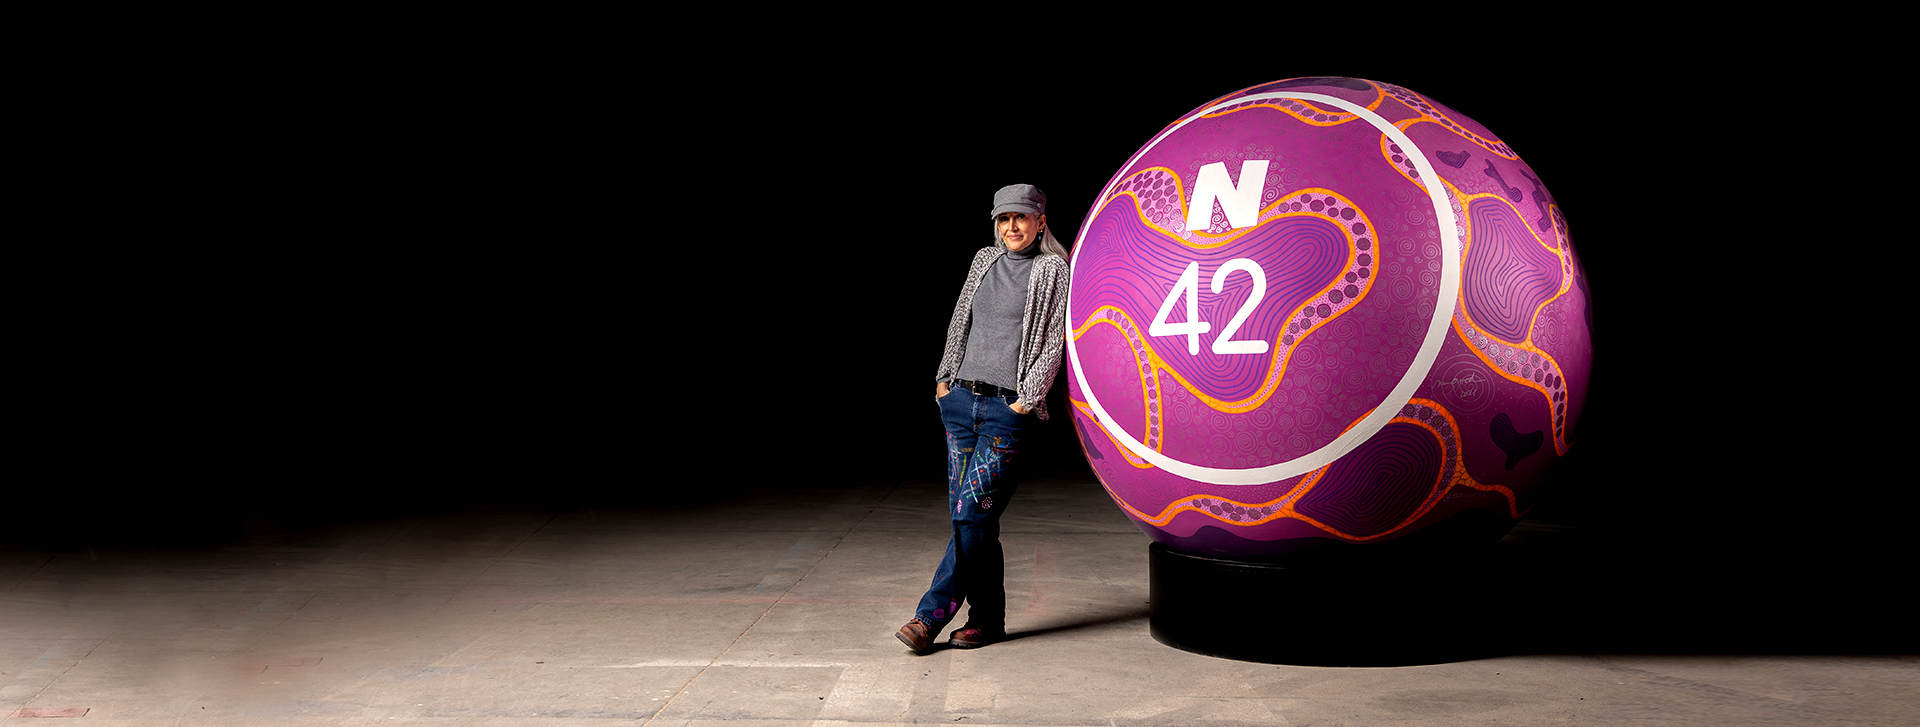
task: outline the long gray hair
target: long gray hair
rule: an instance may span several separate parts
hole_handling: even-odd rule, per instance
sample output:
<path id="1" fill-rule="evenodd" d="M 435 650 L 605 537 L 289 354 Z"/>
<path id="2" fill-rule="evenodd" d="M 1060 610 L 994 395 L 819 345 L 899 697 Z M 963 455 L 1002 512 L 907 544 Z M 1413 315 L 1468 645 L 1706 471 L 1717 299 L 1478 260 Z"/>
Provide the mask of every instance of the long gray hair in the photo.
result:
<path id="1" fill-rule="evenodd" d="M 1068 249 L 1052 234 L 1052 225 L 1048 224 L 1041 229 L 1038 240 L 1041 254 L 1053 254 L 1059 256 L 1064 261 L 1070 261 L 1070 255 Z M 1006 247 L 1004 240 L 1000 238 L 999 224 L 997 218 L 993 223 L 993 234 L 994 244 L 1002 249 Z"/>

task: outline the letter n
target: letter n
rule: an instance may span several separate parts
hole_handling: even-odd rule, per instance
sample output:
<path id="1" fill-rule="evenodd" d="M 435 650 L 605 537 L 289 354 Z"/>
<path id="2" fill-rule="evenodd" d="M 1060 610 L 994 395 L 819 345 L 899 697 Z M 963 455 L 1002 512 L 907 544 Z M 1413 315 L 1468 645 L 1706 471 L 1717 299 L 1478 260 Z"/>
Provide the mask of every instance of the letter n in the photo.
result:
<path id="1" fill-rule="evenodd" d="M 1249 227 L 1257 221 L 1269 160 L 1247 160 L 1242 163 L 1239 177 L 1240 185 L 1236 188 L 1227 173 L 1225 163 L 1217 162 L 1201 167 L 1193 189 L 1186 224 L 1188 230 L 1205 230 L 1210 228 L 1212 211 L 1217 199 L 1231 228 Z"/>

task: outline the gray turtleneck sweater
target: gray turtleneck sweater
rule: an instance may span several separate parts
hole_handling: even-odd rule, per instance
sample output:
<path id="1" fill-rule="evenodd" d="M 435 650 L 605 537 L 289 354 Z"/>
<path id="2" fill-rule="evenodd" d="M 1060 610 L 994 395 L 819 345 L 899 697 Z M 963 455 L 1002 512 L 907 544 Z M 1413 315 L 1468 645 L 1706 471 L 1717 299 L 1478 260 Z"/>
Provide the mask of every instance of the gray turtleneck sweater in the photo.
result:
<path id="1" fill-rule="evenodd" d="M 989 274 L 1009 255 L 1003 248 L 988 246 L 977 252 L 950 320 L 946 345 L 935 381 L 949 381 L 959 376 L 963 360 L 974 357 L 973 334 L 986 335 L 989 330 L 1016 337 L 1016 343 L 1004 349 L 1017 356 L 1014 382 L 997 382 L 990 378 L 983 379 L 996 385 L 1016 384 L 1020 402 L 1041 420 L 1050 417 L 1044 401 L 1055 376 L 1064 350 L 1069 272 L 1067 262 L 1059 256 L 1040 253 L 1036 247 L 1028 259 L 1013 263 L 1028 271 L 1025 275 L 1008 274 L 1024 293 L 1024 316 L 1017 318 L 1011 326 L 974 324 L 976 295 L 981 295 Z"/>
<path id="2" fill-rule="evenodd" d="M 972 300 L 970 321 L 965 354 L 956 375 L 960 379 L 987 382 L 1010 390 L 1017 389 L 1023 316 L 1033 263 L 1039 252 L 1038 244 L 1031 244 L 1019 252 L 1009 252 L 994 262 L 981 280 Z"/>

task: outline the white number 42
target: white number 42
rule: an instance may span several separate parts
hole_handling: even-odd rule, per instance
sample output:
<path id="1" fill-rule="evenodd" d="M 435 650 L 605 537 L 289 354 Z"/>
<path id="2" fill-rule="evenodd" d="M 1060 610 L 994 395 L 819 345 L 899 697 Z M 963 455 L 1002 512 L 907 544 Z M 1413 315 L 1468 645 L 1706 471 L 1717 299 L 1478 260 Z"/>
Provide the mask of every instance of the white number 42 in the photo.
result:
<path id="1" fill-rule="evenodd" d="M 1153 337 L 1183 335 L 1188 336 L 1189 355 L 1199 355 L 1199 334 L 1211 330 L 1211 324 L 1199 319 L 1197 302 L 1200 264 L 1196 261 L 1189 264 L 1160 307 L 1149 328 L 1149 334 Z M 1264 270 L 1252 259 L 1238 258 L 1227 261 L 1212 274 L 1210 289 L 1213 294 L 1221 293 L 1226 278 L 1234 271 L 1245 271 L 1251 276 L 1253 284 L 1251 295 L 1230 320 L 1219 336 L 1212 342 L 1210 350 L 1215 354 L 1261 354 L 1269 351 L 1269 343 L 1264 340 L 1233 340 L 1234 335 L 1259 304 L 1267 290 Z M 1185 296 L 1186 322 L 1168 322 L 1177 300 Z"/>

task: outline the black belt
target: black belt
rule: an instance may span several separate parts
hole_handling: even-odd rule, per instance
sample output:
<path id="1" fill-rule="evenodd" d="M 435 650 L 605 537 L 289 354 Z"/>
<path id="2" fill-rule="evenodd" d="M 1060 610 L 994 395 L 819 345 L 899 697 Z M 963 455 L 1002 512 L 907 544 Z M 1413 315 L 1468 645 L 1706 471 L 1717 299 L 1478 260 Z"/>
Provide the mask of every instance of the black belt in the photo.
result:
<path id="1" fill-rule="evenodd" d="M 1004 388 L 990 383 L 955 379 L 951 383 L 956 387 L 966 389 L 978 395 L 987 396 L 1018 396 L 1017 390 Z"/>

